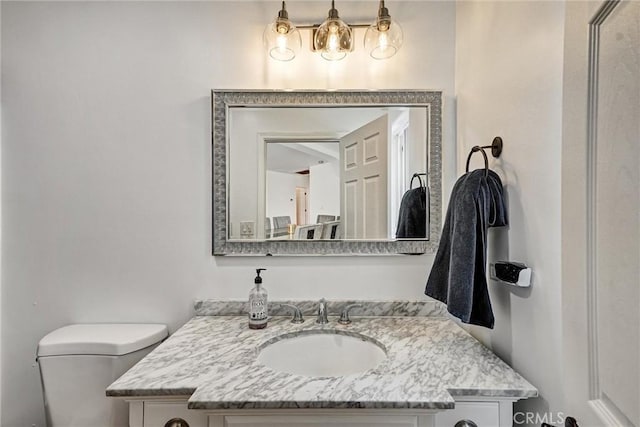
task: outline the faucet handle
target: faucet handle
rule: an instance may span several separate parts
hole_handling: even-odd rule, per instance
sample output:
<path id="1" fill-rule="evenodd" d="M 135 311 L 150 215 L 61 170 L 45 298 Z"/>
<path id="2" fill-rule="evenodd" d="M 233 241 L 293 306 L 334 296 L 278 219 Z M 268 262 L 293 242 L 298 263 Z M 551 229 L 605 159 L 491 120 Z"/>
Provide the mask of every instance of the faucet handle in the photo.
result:
<path id="1" fill-rule="evenodd" d="M 321 298 L 318 305 L 316 323 L 321 324 L 325 324 L 329 323 L 327 314 L 327 303 L 325 299 Z"/>
<path id="2" fill-rule="evenodd" d="M 363 307 L 363 305 L 361 304 L 353 304 L 349 305 L 343 309 L 339 321 L 338 319 L 338 323 L 345 325 L 352 323 L 352 322 L 349 317 L 349 313 L 351 309 L 358 307 Z"/>
<path id="3" fill-rule="evenodd" d="M 290 304 L 282 303 L 279 305 L 292 309 L 293 313 L 293 316 L 291 320 L 291 323 L 295 323 L 297 324 L 305 322 L 301 312 L 301 311 L 297 306 Z"/>

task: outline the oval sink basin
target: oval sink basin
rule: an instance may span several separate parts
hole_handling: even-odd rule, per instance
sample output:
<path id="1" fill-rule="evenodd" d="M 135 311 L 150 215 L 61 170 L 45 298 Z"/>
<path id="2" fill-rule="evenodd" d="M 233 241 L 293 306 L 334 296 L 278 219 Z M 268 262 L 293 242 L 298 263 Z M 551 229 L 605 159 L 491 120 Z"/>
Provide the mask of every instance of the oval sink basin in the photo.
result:
<path id="1" fill-rule="evenodd" d="M 328 334 L 321 334 L 316 333 L 295 336 L 281 339 L 265 346 L 258 355 L 258 362 L 274 370 L 286 373 L 309 376 L 340 376 L 360 373 L 375 367 L 387 357 L 385 351 L 380 345 L 363 337 L 362 338 L 334 333 Z"/>

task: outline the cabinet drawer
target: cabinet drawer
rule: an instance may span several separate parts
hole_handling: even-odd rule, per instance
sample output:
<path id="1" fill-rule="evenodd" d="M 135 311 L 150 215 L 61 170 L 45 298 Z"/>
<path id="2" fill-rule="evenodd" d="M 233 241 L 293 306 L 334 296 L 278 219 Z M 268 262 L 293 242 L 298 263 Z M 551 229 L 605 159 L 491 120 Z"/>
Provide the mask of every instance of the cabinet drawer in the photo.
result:
<path id="1" fill-rule="evenodd" d="M 500 426 L 500 410 L 498 402 L 456 402 L 454 409 L 441 412 L 435 415 L 435 427 L 454 427 L 457 422 L 461 420 L 468 420 L 472 421 L 479 427 L 493 427 Z"/>
<path id="2" fill-rule="evenodd" d="M 190 427 L 208 427 L 207 416 L 203 413 L 198 411 L 188 410 L 186 403 L 175 403 L 147 401 L 144 404 L 144 418 L 143 427 L 164 427 L 172 419 L 177 418 L 186 421 Z"/>
<path id="3" fill-rule="evenodd" d="M 264 416 L 224 416 L 224 427 L 418 427 L 418 416 L 340 416 L 328 415 L 324 416 L 314 415 L 297 416 L 297 415 L 268 415 Z"/>

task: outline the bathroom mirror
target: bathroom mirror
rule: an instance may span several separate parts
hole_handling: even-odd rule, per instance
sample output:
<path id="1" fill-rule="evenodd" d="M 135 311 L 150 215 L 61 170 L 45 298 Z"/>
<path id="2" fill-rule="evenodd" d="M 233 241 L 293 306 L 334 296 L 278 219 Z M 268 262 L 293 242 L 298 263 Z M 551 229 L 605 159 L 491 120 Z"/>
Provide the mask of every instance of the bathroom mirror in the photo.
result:
<path id="1" fill-rule="evenodd" d="M 213 90 L 212 97 L 213 148 L 213 255 L 284 255 L 417 254 L 436 251 L 441 226 L 441 91 L 369 91 L 365 92 L 309 91 L 245 91 Z M 407 192 L 420 197 L 418 216 L 414 208 L 408 209 L 403 197 Z"/>

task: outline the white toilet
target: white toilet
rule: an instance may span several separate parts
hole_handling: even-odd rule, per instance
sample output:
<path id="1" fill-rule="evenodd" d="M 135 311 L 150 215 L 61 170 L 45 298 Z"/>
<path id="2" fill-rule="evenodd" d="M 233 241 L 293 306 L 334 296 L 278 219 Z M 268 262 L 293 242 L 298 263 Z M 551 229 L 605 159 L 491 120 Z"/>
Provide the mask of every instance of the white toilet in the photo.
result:
<path id="1" fill-rule="evenodd" d="M 43 387 L 46 416 L 48 427 L 128 427 L 128 405 L 120 399 L 106 397 L 105 390 L 109 385 L 141 359 L 167 337 L 168 333 L 166 325 L 152 324 L 77 324 L 60 328 L 48 334 L 39 342 L 37 354 Z"/>

